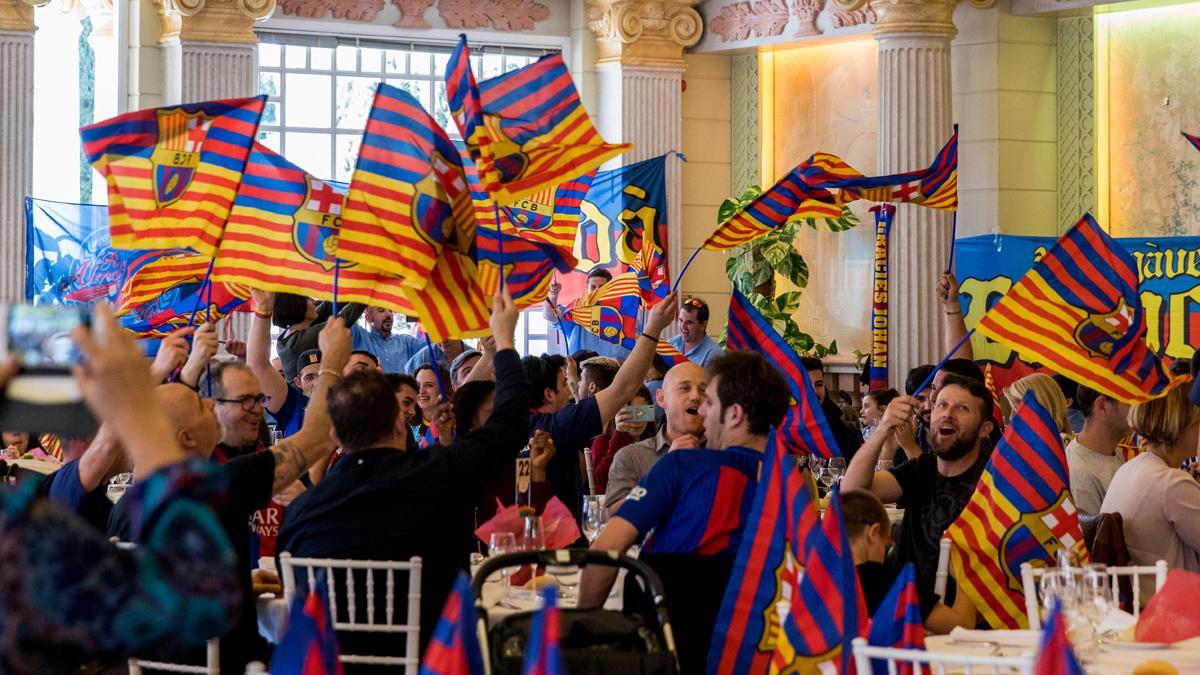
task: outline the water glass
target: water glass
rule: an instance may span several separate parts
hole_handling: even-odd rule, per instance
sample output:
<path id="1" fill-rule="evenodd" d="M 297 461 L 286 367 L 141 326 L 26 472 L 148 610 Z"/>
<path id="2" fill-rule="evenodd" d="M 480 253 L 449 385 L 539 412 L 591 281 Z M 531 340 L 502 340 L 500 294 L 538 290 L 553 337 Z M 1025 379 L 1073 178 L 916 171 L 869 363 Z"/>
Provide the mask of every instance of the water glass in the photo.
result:
<path id="1" fill-rule="evenodd" d="M 826 472 L 830 475 L 830 485 L 839 483 L 846 470 L 846 461 L 844 457 L 834 457 L 827 460 Z"/>
<path id="2" fill-rule="evenodd" d="M 602 497 L 590 496 L 585 499 L 583 506 L 582 531 L 590 543 L 594 543 L 607 523 L 608 515 Z"/>
<path id="3" fill-rule="evenodd" d="M 493 556 L 498 556 L 517 551 L 516 538 L 514 534 L 510 532 L 493 532 L 489 538 L 489 554 Z M 503 587 L 503 596 L 505 600 L 509 597 L 510 588 L 509 577 L 513 571 L 509 568 L 502 568 L 501 572 Z"/>
<path id="4" fill-rule="evenodd" d="M 106 488 L 106 496 L 114 504 L 118 502 L 123 496 L 132 482 L 133 473 L 129 472 L 124 472 L 118 474 L 112 478 Z"/>

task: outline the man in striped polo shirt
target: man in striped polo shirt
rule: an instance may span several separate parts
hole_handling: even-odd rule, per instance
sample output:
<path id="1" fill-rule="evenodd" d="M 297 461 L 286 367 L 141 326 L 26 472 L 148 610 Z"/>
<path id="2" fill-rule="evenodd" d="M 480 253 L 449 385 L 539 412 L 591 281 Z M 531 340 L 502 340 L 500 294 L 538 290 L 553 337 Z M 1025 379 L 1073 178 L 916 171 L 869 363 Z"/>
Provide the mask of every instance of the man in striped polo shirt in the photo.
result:
<path id="1" fill-rule="evenodd" d="M 752 505 L 761 461 L 771 427 L 781 422 L 791 399 L 785 378 L 759 354 L 752 352 L 731 352 L 709 361 L 709 384 L 701 408 L 709 449 L 686 449 L 666 454 L 630 493 L 591 548 L 623 552 L 644 538 L 646 552 L 734 556 Z M 578 606 L 593 607 L 601 605 L 607 596 L 615 575 L 615 568 L 588 567 L 584 572 Z"/>

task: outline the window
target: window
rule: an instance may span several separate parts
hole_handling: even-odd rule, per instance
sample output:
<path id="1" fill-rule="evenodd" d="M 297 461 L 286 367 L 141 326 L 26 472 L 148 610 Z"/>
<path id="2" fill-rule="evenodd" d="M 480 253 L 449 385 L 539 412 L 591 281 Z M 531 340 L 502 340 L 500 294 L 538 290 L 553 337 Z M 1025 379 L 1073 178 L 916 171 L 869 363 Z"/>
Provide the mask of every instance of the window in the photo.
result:
<path id="1" fill-rule="evenodd" d="M 259 129 L 258 140 L 315 176 L 347 183 L 352 177 L 362 133 L 371 106 L 376 84 L 381 81 L 406 90 L 415 97 L 455 141 L 461 137 L 450 115 L 445 93 L 444 76 L 452 47 L 444 46 L 379 42 L 261 32 L 258 53 L 259 91 L 269 96 Z M 473 46 L 472 68 L 479 81 L 528 65 L 547 51 L 538 49 L 495 48 Z M 516 345 L 523 354 L 540 354 L 550 349 L 550 330 L 539 305 L 523 312 L 517 328 Z"/>

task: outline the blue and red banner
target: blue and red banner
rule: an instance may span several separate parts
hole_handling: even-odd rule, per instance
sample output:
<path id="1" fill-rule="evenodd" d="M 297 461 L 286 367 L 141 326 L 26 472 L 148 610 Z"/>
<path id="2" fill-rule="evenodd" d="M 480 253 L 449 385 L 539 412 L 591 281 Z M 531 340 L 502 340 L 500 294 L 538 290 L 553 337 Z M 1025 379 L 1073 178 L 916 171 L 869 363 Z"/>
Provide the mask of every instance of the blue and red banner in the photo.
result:
<path id="1" fill-rule="evenodd" d="M 890 232 L 896 208 L 890 204 L 879 204 L 870 210 L 875 213 L 876 221 L 875 248 L 873 270 L 871 326 L 871 345 L 869 379 L 871 391 L 888 389 L 889 291 L 889 252 Z"/>
<path id="2" fill-rule="evenodd" d="M 916 584 L 915 566 L 910 562 L 904 565 L 888 593 L 872 618 L 868 632 L 868 644 L 872 646 L 901 649 L 925 649 L 925 633 Z M 887 663 L 875 662 L 873 666 L 874 675 L 889 675 Z M 912 664 L 899 663 L 896 675 L 911 675 L 914 671 Z"/>
<path id="3" fill-rule="evenodd" d="M 476 626 L 477 611 L 473 601 L 473 595 L 468 574 L 461 571 L 445 603 L 440 618 L 423 656 L 420 671 L 420 675 L 483 675 L 485 671 Z"/>
<path id="4" fill-rule="evenodd" d="M 343 671 L 339 657 L 338 643 L 326 599 L 328 595 L 327 578 L 323 572 L 318 576 L 314 586 L 306 596 L 297 594 L 291 607 L 286 631 L 276 650 L 271 666 L 272 675 L 341 675 Z"/>

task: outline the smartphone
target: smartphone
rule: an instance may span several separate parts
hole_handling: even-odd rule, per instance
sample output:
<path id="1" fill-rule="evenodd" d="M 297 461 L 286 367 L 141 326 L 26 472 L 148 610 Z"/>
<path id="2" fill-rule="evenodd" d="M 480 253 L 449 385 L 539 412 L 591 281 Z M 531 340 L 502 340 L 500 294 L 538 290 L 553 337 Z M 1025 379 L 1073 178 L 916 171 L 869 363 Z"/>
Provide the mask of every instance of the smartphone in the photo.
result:
<path id="1" fill-rule="evenodd" d="M 90 324 L 90 310 L 85 307 L 16 304 L 12 305 L 0 305 L 0 354 L 13 353 L 18 359 L 22 369 L 9 383 L 6 394 L 11 399 L 36 404 L 60 404 L 80 401 L 78 388 L 69 371 L 71 367 L 80 362 L 81 353 L 70 336 L 76 326 Z"/>
<path id="2" fill-rule="evenodd" d="M 625 407 L 627 414 L 626 423 L 646 423 L 653 422 L 655 418 L 655 411 L 653 405 L 629 405 Z"/>

